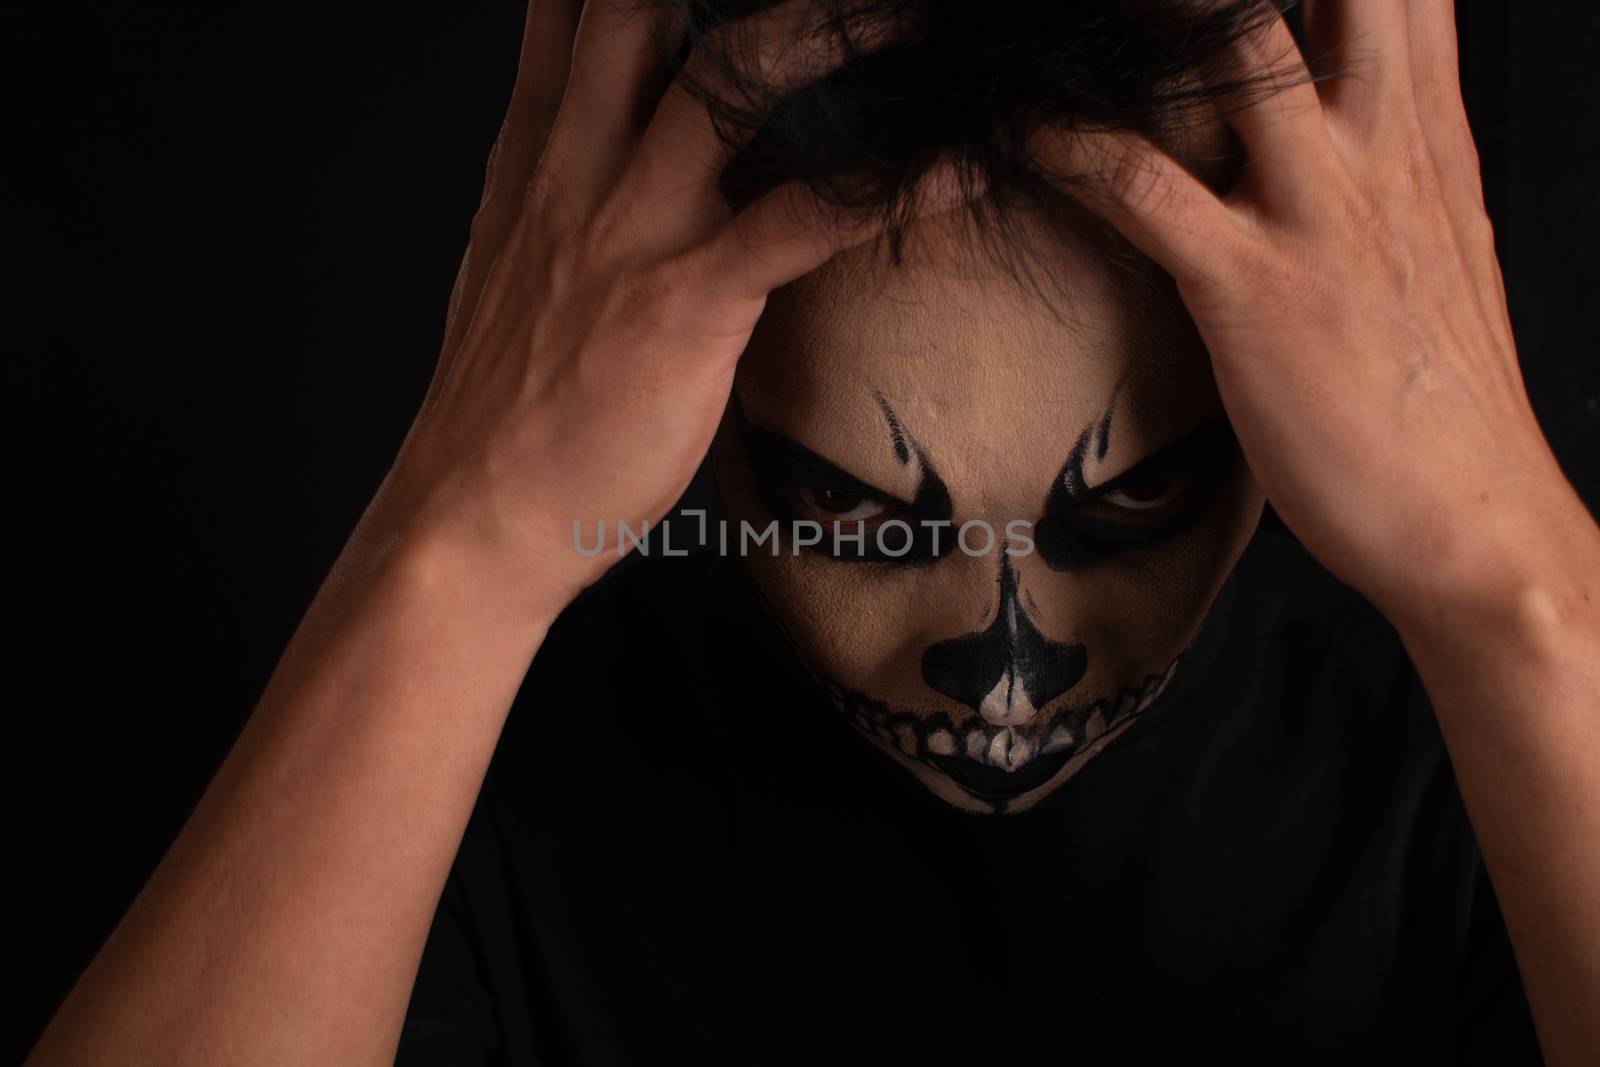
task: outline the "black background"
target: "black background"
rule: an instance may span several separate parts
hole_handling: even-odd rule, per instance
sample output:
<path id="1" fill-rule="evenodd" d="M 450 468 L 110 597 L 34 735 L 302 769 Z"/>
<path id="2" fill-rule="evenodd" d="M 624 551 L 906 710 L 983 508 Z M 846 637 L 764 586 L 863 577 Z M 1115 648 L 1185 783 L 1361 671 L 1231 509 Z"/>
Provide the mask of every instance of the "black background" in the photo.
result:
<path id="1" fill-rule="evenodd" d="M 285 642 L 385 470 L 425 388 L 440 341 L 445 303 L 515 67 L 523 8 L 513 0 L 463 4 L 256 3 L 110 3 L 2 8 L 3 244 L 11 274 L 0 340 L 6 356 L 9 647 L 3 735 L 5 906 L 0 956 L 27 994 L 6 1008 L 0 1060 L 18 1059 L 156 863 L 249 712 Z M 1594 314 L 1600 178 L 1600 16 L 1583 0 L 1517 5 L 1461 0 L 1464 77 L 1527 378 L 1547 434 L 1591 508 L 1600 502 L 1600 330 Z"/>

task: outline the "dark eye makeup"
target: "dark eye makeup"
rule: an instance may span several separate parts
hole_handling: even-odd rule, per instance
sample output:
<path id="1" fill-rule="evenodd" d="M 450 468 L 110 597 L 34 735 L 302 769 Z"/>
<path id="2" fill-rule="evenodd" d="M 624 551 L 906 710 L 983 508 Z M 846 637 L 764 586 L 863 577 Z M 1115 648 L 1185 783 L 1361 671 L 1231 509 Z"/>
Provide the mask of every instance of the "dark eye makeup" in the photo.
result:
<path id="1" fill-rule="evenodd" d="M 1237 443 L 1226 417 L 1219 415 L 1112 479 L 1094 487 L 1082 486 L 1081 451 L 1077 448 L 1047 498 L 1044 516 L 1036 524 L 1033 536 L 1040 556 L 1055 570 L 1085 566 L 1129 550 L 1152 546 L 1177 536 L 1195 519 L 1214 495 L 1237 452 Z"/>
<path id="2" fill-rule="evenodd" d="M 915 500 L 907 501 L 862 480 L 790 438 L 750 422 L 735 399 L 733 411 L 763 505 L 782 525 L 785 538 L 795 522 L 816 522 L 823 530 L 821 542 L 806 545 L 807 550 L 840 561 L 926 566 L 956 548 L 954 529 L 924 527 L 923 522 L 950 523 L 952 511 L 948 490 L 926 464 Z M 1112 479 L 1093 487 L 1084 486 L 1081 469 L 1087 436 L 1082 437 L 1048 495 L 1044 515 L 1034 523 L 1032 534 L 1038 553 L 1053 570 L 1085 566 L 1129 550 L 1156 545 L 1180 533 L 1203 508 L 1220 483 L 1238 446 L 1225 416 L 1218 416 Z M 892 521 L 905 527 L 884 528 Z"/>
<path id="3" fill-rule="evenodd" d="M 915 499 L 907 501 L 867 483 L 790 438 L 750 422 L 735 399 L 732 409 L 763 505 L 782 525 L 786 537 L 795 522 L 815 522 L 823 528 L 821 542 L 806 545 L 807 550 L 839 561 L 926 565 L 947 554 L 954 546 L 954 535 L 947 529 L 937 532 L 922 522 L 949 522 L 952 511 L 947 489 L 925 466 Z M 904 524 L 904 528 L 883 529 L 892 520 Z"/>

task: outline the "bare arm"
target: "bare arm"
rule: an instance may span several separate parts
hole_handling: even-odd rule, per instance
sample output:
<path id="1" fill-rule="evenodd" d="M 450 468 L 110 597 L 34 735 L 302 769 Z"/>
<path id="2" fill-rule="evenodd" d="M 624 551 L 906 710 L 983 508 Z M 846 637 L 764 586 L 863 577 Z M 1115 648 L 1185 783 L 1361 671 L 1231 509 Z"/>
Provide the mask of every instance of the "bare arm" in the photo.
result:
<path id="1" fill-rule="evenodd" d="M 1535 507 L 1502 501 L 1504 524 L 1480 519 L 1466 528 L 1460 563 L 1479 557 L 1429 599 L 1388 608 L 1434 704 L 1461 791 L 1508 926 L 1548 1063 L 1589 1064 L 1600 1045 L 1600 535 L 1583 506 L 1556 477 L 1549 498 Z M 1529 524 L 1520 530 L 1511 524 L 1519 517 Z"/>
<path id="2" fill-rule="evenodd" d="M 1461 100 L 1452 0 L 1303 0 L 1307 36 L 1315 52 L 1337 57 L 1342 75 L 1314 84 L 1286 25 L 1274 16 L 1238 50 L 1238 74 L 1276 79 L 1278 92 L 1242 94 L 1226 115 L 1250 157 L 1242 181 L 1219 197 L 1147 141 L 1126 135 L 1039 133 L 1041 149 L 1089 179 L 1085 199 L 1173 276 L 1208 347 L 1223 400 L 1249 463 L 1278 512 L 1320 563 L 1369 598 L 1399 630 L 1435 707 L 1459 785 L 1512 939 L 1545 1055 L 1551 1064 L 1592 1063 L 1600 1033 L 1600 534 L 1551 455 L 1524 391 L 1474 145 Z"/>
<path id="3" fill-rule="evenodd" d="M 770 291 L 874 234 L 872 227 L 827 211 L 800 188 L 783 188 L 734 215 L 718 194 L 714 179 L 731 154 L 700 107 L 668 81 L 663 47 L 678 31 L 608 3 L 585 9 L 574 39 L 572 2 L 535 0 L 516 90 L 457 287 L 440 365 L 391 473 L 291 642 L 241 737 L 170 852 L 41 1038 L 29 1064 L 372 1064 L 392 1061 L 428 926 L 505 716 L 551 620 L 616 555 L 580 556 L 571 541 L 574 520 L 639 523 L 662 515 L 687 485 L 723 412 L 736 363 Z M 777 80 L 820 74 L 831 58 L 810 48 L 793 2 L 752 18 L 756 35 L 784 34 Z M 547 147 L 538 117 L 560 100 Z M 950 195 L 924 201 L 930 211 L 956 206 Z"/>
<path id="4" fill-rule="evenodd" d="M 459 543 L 424 535 L 399 542 L 309 611 L 236 746 L 167 857 L 52 1023 L 29 1063 L 370 1063 L 391 1057 L 430 920 L 504 717 L 550 616 L 505 593 L 490 560 Z"/>

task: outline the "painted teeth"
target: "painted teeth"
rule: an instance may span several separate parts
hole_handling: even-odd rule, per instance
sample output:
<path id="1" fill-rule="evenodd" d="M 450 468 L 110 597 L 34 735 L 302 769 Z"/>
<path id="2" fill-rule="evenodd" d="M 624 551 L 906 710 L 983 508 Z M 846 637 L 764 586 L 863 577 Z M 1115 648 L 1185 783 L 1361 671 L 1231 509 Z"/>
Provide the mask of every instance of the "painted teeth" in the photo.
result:
<path id="1" fill-rule="evenodd" d="M 987 742 L 982 732 L 974 730 L 968 733 L 965 739 L 965 748 L 968 758 L 982 762 L 985 758 L 988 747 Z"/>
<path id="2" fill-rule="evenodd" d="M 1066 725 L 1062 724 L 1055 727 L 1047 739 L 1042 749 L 1044 753 L 1051 753 L 1074 746 L 1076 742 L 1070 730 Z"/>
<path id="3" fill-rule="evenodd" d="M 987 755 L 990 764 L 1001 769 L 1013 771 L 1032 759 L 1034 754 L 1034 743 L 1018 735 L 1014 729 L 1007 727 L 999 732 L 991 742 Z"/>
<path id="4" fill-rule="evenodd" d="M 842 713 L 861 732 L 881 738 L 910 758 L 926 758 L 927 754 L 948 757 L 962 756 L 984 765 L 1008 771 L 1015 771 L 1041 755 L 1079 749 L 1094 743 L 1152 704 L 1175 674 L 1179 662 L 1175 659 L 1162 674 L 1148 677 L 1138 689 L 1124 689 L 1114 697 L 1058 714 L 1047 734 L 1026 736 L 1013 727 L 968 727 L 963 733 L 953 730 L 944 714 L 929 719 L 895 712 L 884 703 L 847 690 L 826 679 L 822 685 Z"/>

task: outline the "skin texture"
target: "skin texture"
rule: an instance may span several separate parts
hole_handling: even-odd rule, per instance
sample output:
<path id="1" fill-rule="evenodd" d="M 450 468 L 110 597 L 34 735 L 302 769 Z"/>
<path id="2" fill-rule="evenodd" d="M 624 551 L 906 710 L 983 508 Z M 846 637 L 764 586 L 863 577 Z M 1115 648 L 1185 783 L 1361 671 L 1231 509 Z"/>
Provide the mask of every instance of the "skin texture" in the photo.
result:
<path id="1" fill-rule="evenodd" d="M 1600 532 L 1564 478 L 1542 435 L 1523 387 L 1474 146 L 1461 99 L 1453 9 L 1449 0 L 1309 0 L 1304 6 L 1310 48 L 1334 56 L 1350 75 L 1315 87 L 1286 26 L 1277 23 L 1239 48 L 1241 66 L 1278 73 L 1291 88 L 1228 114 L 1252 161 L 1239 183 L 1219 197 L 1157 148 L 1132 137 L 1038 131 L 1038 148 L 1097 178 L 1083 198 L 1174 277 L 1211 355 L 1218 387 L 1253 470 L 1279 514 L 1324 567 L 1369 597 L 1398 629 L 1434 705 L 1468 812 L 1506 919 L 1548 1063 L 1586 1063 L 1600 1041 L 1600 803 Z"/>
<path id="2" fill-rule="evenodd" d="M 1262 499 L 1226 429 L 1205 351 L 1165 284 L 1117 265 L 1095 233 L 1057 217 L 1039 217 L 1028 227 L 1032 251 L 1061 283 L 1048 305 L 991 264 L 963 262 L 970 239 L 957 216 L 942 216 L 916 228 L 914 258 L 894 269 L 865 250 L 847 253 L 774 294 L 743 358 L 713 458 L 728 517 L 751 524 L 816 520 L 829 531 L 823 548 L 754 549 L 743 558 L 778 619 L 843 713 L 874 743 L 946 801 L 973 812 L 1024 811 L 1076 773 L 1154 699 L 1255 527 Z M 846 542 L 842 558 L 830 549 L 842 506 L 846 533 L 898 516 L 909 522 L 948 520 L 943 552 L 861 560 Z M 884 495 L 880 498 L 786 455 L 796 444 Z M 960 551 L 956 531 L 970 521 L 972 552 Z M 1135 478 L 1128 490 L 1096 492 L 1125 475 Z M 1000 543 L 1015 519 L 1022 537 Z M 1193 448 L 1196 436 L 1220 447 Z"/>
<path id="3" fill-rule="evenodd" d="M 391 472 L 292 640 L 248 725 L 185 829 L 43 1036 L 29 1064 L 391 1063 L 426 932 L 504 717 L 551 618 L 607 561 L 569 551 L 572 519 L 659 518 L 690 478 L 722 418 L 740 355 L 770 293 L 869 236 L 788 190 L 732 219 L 713 187 L 724 154 L 697 109 L 664 81 L 650 37 L 671 26 L 634 26 L 606 6 L 589 8 L 575 32 L 571 6 L 535 3 L 507 127 L 495 152 L 435 379 Z M 1600 1035 L 1600 534 L 1551 457 L 1523 392 L 1459 88 L 1449 0 L 1322 0 L 1304 5 L 1313 46 L 1347 55 L 1360 76 L 1251 101 L 1226 116 L 1251 157 L 1243 180 L 1219 197 L 1152 145 L 1039 130 L 1039 143 L 1093 177 L 1078 193 L 1172 276 L 1210 354 L 1219 394 L 1257 481 L 1303 542 L 1337 576 L 1368 595 L 1397 627 L 1429 692 L 1512 939 L 1548 1063 L 1589 1063 Z M 1299 63 L 1281 25 L 1240 51 L 1243 68 Z M 805 49 L 767 52 L 782 78 Z M 784 34 L 787 5 L 756 30 Z"/>

